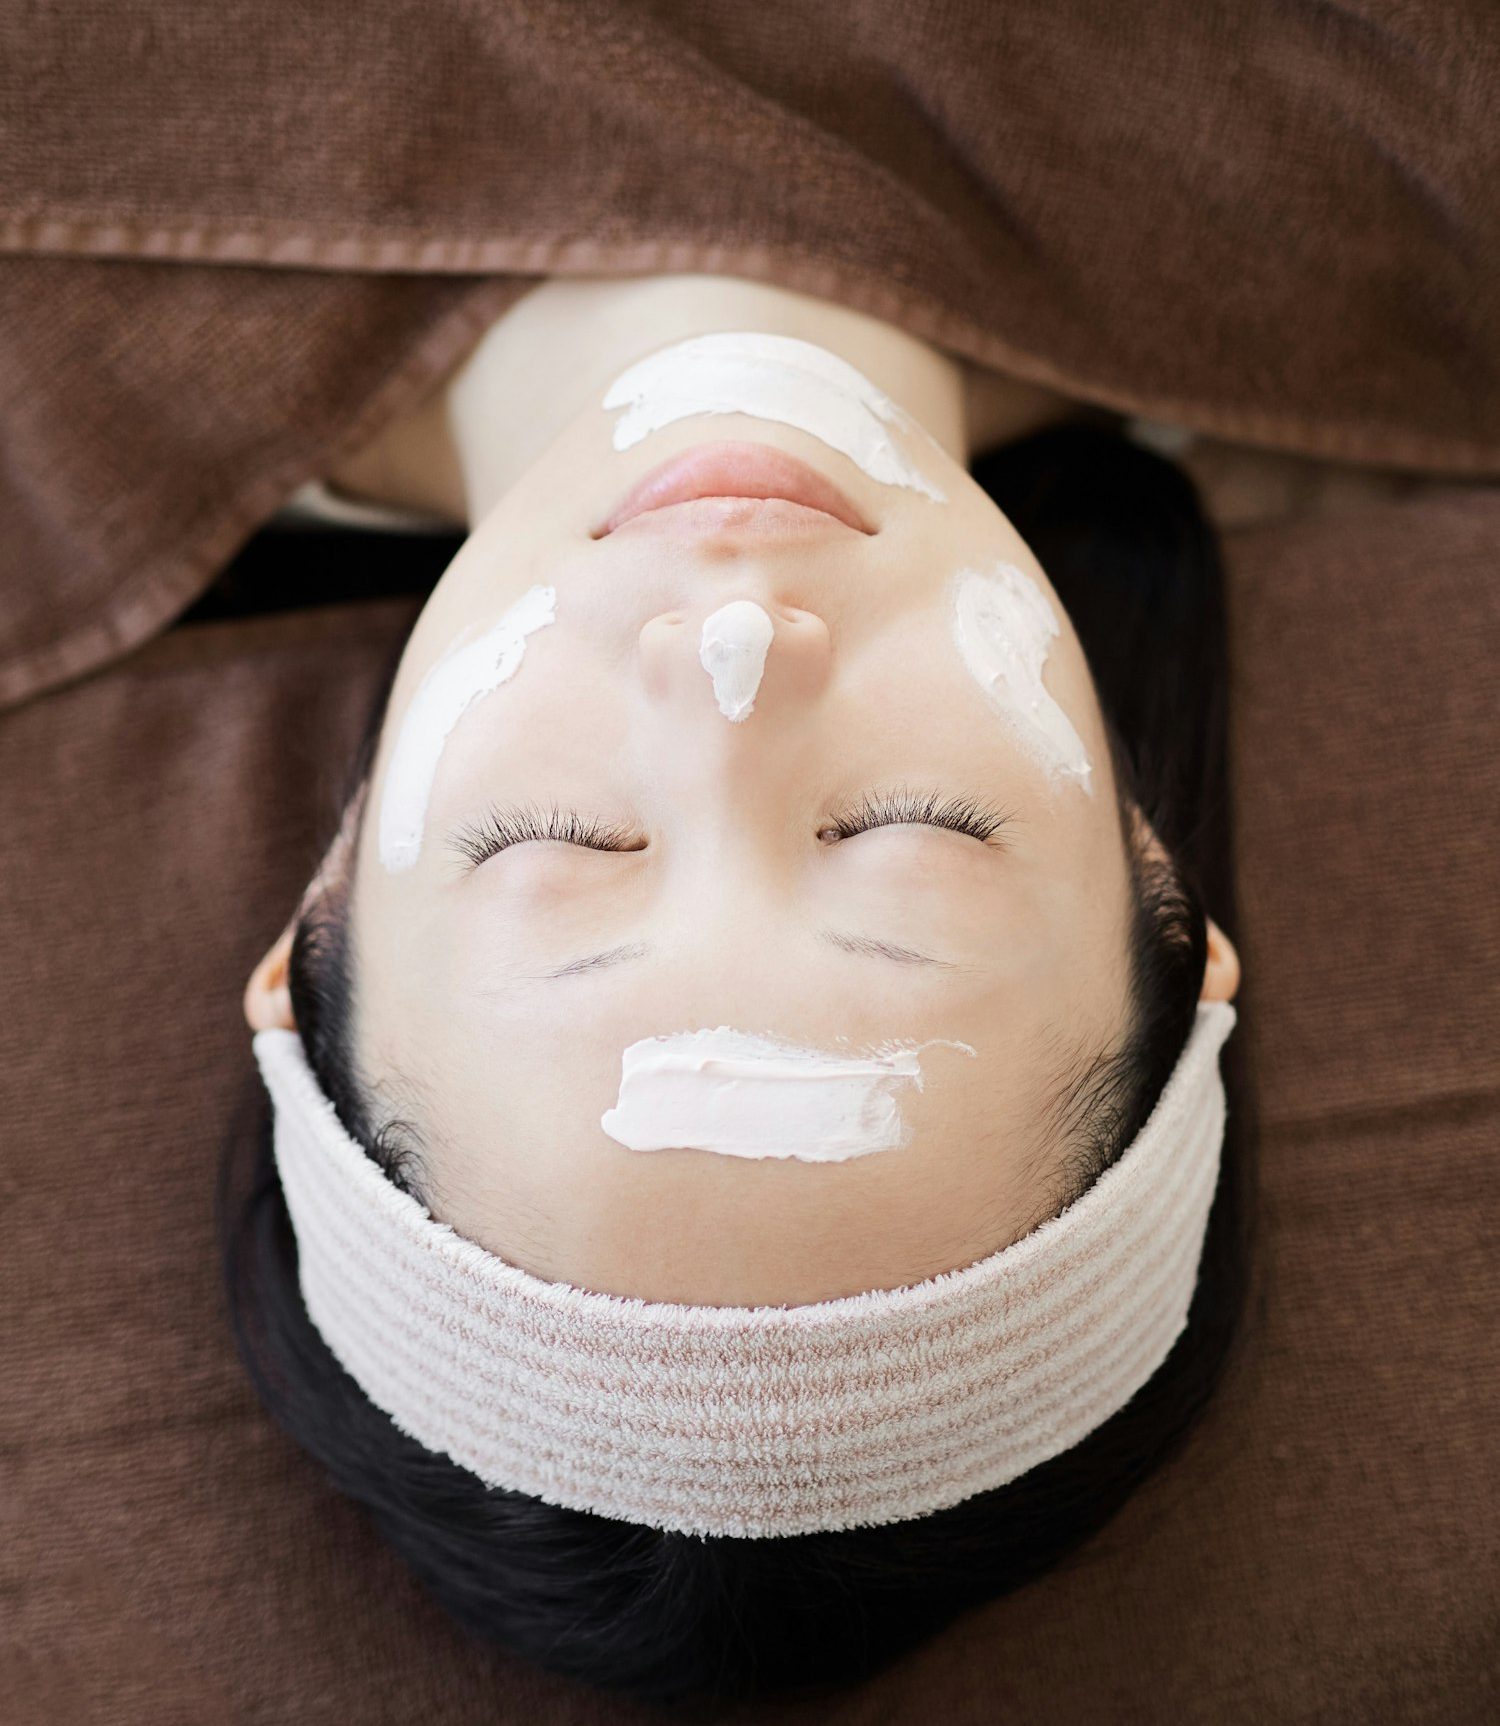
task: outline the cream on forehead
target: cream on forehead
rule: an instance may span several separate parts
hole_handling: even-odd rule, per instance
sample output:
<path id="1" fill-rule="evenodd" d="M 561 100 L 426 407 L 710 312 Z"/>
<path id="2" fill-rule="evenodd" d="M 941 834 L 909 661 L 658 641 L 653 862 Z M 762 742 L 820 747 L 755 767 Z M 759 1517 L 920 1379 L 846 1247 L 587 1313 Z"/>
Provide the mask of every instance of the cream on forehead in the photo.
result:
<path id="1" fill-rule="evenodd" d="M 549 586 L 534 586 L 512 605 L 490 629 L 464 647 L 455 642 L 427 672 L 409 704 L 386 771 L 379 819 L 379 851 L 382 864 L 391 873 L 412 867 L 420 855 L 426 811 L 438 763 L 447 740 L 462 715 L 473 703 L 512 677 L 521 664 L 528 635 L 555 620 L 555 590 Z"/>
<path id="2" fill-rule="evenodd" d="M 792 1159 L 823 1163 L 845 1160 L 896 1147 L 906 1140 L 896 1092 L 907 1087 L 922 1088 L 919 1054 L 928 1047 L 947 1046 L 974 1055 L 969 1045 L 938 1040 L 921 1044 L 895 1043 L 867 1057 L 822 1050 L 722 1027 L 641 1039 L 625 1049 L 617 1104 L 600 1118 L 606 1135 L 632 1150 L 697 1149 L 735 1157 Z"/>
<path id="3" fill-rule="evenodd" d="M 754 601 L 740 600 L 728 603 L 710 615 L 702 626 L 699 660 L 712 679 L 715 698 L 722 714 L 733 722 L 743 721 L 751 712 L 763 673 L 766 655 L 774 638 L 774 626 L 768 613 Z"/>
<path id="4" fill-rule="evenodd" d="M 816 437 L 849 458 L 878 482 L 911 489 L 941 503 L 946 496 L 917 469 L 885 429 L 890 425 L 922 430 L 909 415 L 850 364 L 826 349 L 796 338 L 753 332 L 723 332 L 694 337 L 659 350 L 626 370 L 609 386 L 602 403 L 605 410 L 626 409 L 612 431 L 615 450 L 627 449 L 668 424 L 690 416 L 735 413 L 783 423 Z"/>
<path id="5" fill-rule="evenodd" d="M 1092 796 L 1090 757 L 1069 718 L 1042 682 L 1051 641 L 1061 633 L 1056 613 L 1038 584 L 1018 567 L 1002 561 L 984 573 L 962 570 L 952 583 L 954 637 L 967 668 L 1025 746 L 1054 778 L 1076 781 Z"/>

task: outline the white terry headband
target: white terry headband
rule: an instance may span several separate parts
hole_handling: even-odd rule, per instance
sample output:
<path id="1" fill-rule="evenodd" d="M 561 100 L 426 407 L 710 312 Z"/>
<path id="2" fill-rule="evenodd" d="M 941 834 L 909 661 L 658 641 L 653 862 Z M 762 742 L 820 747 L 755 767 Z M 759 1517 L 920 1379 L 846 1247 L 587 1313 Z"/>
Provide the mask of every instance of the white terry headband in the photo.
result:
<path id="1" fill-rule="evenodd" d="M 787 1536 L 918 1518 L 1005 1483 L 1072 1446 L 1121 1408 L 1162 1363 L 1186 1322 L 1218 1172 L 1227 1106 L 1217 1056 L 1237 1017 L 1228 1002 L 1199 1003 L 1191 1036 L 1145 1127 L 1122 1155 L 1070 1208 L 989 1257 L 914 1285 L 790 1307 L 721 1307 L 644 1301 L 541 1280 L 463 1237 L 390 1182 L 345 1128 L 313 1076 L 295 1030 L 260 1030 L 253 1048 L 274 1104 L 274 1152 L 298 1245 L 300 1287 L 311 1319 L 342 1366 L 402 1431 L 493 1485 L 610 1518 L 698 1535 Z"/>

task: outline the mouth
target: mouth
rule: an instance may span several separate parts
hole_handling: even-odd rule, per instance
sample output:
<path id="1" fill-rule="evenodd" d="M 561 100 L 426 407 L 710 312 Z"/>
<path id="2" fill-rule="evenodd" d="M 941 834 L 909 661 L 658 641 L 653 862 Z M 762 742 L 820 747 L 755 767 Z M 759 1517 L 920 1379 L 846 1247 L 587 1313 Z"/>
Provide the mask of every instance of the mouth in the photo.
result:
<path id="1" fill-rule="evenodd" d="M 592 537 L 599 539 L 633 522 L 643 530 L 671 533 L 713 532 L 725 528 L 778 533 L 825 529 L 831 524 L 868 535 L 877 531 L 838 487 L 804 461 L 769 445 L 740 441 L 719 441 L 683 451 L 651 471 L 622 498 Z"/>

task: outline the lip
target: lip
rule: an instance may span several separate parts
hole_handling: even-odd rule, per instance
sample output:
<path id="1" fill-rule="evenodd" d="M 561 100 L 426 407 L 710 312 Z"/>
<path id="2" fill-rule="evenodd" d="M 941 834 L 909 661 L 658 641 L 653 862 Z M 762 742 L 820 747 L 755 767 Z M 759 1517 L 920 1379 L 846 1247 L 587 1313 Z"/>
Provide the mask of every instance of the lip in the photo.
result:
<path id="1" fill-rule="evenodd" d="M 632 522 L 640 529 L 667 533 L 713 531 L 726 527 L 779 534 L 826 528 L 831 521 L 843 529 L 871 535 L 876 530 L 838 487 L 807 463 L 772 446 L 744 441 L 723 441 L 695 446 L 673 457 L 651 471 L 622 498 L 592 537 L 601 538 Z"/>

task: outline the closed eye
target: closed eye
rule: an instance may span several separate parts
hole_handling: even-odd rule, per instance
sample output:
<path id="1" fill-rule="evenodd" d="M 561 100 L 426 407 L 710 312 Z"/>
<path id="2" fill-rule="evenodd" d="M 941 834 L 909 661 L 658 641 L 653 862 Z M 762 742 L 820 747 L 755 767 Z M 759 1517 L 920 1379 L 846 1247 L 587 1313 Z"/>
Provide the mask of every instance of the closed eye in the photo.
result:
<path id="1" fill-rule="evenodd" d="M 474 869 L 502 850 L 527 842 L 556 842 L 604 852 L 630 852 L 644 849 L 647 842 L 624 827 L 587 817 L 575 810 L 531 805 L 489 806 L 477 820 L 463 824 L 449 837 L 448 846 Z M 882 826 L 909 825 L 931 826 L 964 834 L 990 844 L 1013 819 L 1011 814 L 970 797 L 946 797 L 936 792 L 915 792 L 902 788 L 891 792 L 868 794 L 836 813 L 818 830 L 818 838 L 830 844 Z"/>
<path id="2" fill-rule="evenodd" d="M 870 794 L 835 815 L 819 829 L 818 839 L 832 843 L 881 826 L 904 825 L 933 826 L 965 834 L 988 844 L 1013 820 L 1012 814 L 969 797 L 945 797 L 935 792 L 917 792 L 902 788 L 888 793 Z"/>
<path id="3" fill-rule="evenodd" d="M 645 841 L 632 835 L 627 829 L 582 816 L 577 812 L 552 806 L 546 810 L 535 805 L 490 806 L 478 820 L 461 825 L 449 838 L 448 845 L 475 868 L 497 853 L 512 846 L 528 842 L 553 841 L 600 851 L 620 852 L 643 849 Z"/>

